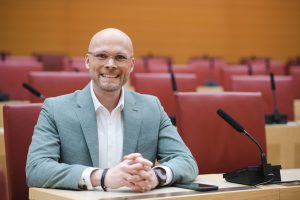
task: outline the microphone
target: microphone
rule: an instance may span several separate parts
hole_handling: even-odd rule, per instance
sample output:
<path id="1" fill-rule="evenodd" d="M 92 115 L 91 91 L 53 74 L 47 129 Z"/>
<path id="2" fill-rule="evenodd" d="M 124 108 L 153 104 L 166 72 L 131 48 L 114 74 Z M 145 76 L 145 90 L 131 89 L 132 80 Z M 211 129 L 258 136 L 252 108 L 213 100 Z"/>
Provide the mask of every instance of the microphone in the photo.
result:
<path id="1" fill-rule="evenodd" d="M 172 63 L 170 58 L 167 59 L 168 68 L 168 72 L 169 72 L 171 77 L 171 81 L 172 91 L 175 92 L 177 91 L 177 85 L 175 77 L 172 66 Z"/>
<path id="2" fill-rule="evenodd" d="M 175 92 L 177 91 L 177 85 L 174 73 L 172 67 L 172 63 L 171 58 L 168 58 L 167 61 L 168 67 L 168 71 L 170 74 L 171 79 L 171 83 L 172 91 Z M 176 126 L 176 116 L 174 115 L 171 116 L 171 114 L 169 117 L 173 125 Z"/>
<path id="3" fill-rule="evenodd" d="M 253 166 L 242 169 L 237 170 L 223 175 L 226 181 L 230 182 L 243 184 L 248 185 L 258 185 L 270 183 L 274 181 L 281 181 L 280 171 L 281 167 L 280 165 L 272 166 L 273 165 L 267 163 L 267 160 L 266 155 L 261 146 L 244 128 L 244 127 L 224 111 L 222 109 L 218 109 L 217 114 L 221 117 L 229 124 L 238 132 L 241 133 L 251 140 L 251 141 L 255 143 L 258 148 L 260 152 L 261 161 L 261 165 L 257 166 Z"/>
<path id="4" fill-rule="evenodd" d="M 218 109 L 217 112 L 217 114 L 221 117 L 228 123 L 237 131 L 241 133 L 243 133 L 245 130 L 242 125 L 241 125 L 230 116 L 225 112 L 221 109 Z"/>
<path id="5" fill-rule="evenodd" d="M 45 96 L 38 91 L 38 90 L 34 88 L 30 85 L 27 83 L 23 83 L 22 86 L 26 89 L 32 94 L 37 97 L 42 98 L 40 99 L 45 99 Z"/>
<path id="6" fill-rule="evenodd" d="M 270 73 L 270 78 L 272 94 L 274 105 L 274 110 L 272 114 L 266 114 L 265 116 L 265 120 L 266 124 L 286 124 L 288 120 L 287 119 L 287 115 L 279 113 L 278 108 L 276 93 L 276 87 L 273 73 Z"/>

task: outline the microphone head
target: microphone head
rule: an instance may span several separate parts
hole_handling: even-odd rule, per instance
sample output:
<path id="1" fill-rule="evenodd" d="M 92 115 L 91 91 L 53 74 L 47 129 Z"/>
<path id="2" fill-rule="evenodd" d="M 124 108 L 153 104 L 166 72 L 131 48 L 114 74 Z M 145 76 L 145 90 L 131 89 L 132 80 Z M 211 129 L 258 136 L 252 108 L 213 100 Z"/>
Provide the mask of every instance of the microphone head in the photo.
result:
<path id="1" fill-rule="evenodd" d="M 25 83 L 25 82 L 21 85 L 31 93 L 37 97 L 38 97 L 42 98 L 42 94 L 34 88 L 27 83 Z"/>
<path id="2" fill-rule="evenodd" d="M 224 111 L 222 109 L 218 109 L 217 112 L 217 114 L 221 117 L 228 123 L 237 131 L 241 133 L 244 133 L 245 130 L 242 125 L 241 125 L 236 121 L 229 115 Z"/>

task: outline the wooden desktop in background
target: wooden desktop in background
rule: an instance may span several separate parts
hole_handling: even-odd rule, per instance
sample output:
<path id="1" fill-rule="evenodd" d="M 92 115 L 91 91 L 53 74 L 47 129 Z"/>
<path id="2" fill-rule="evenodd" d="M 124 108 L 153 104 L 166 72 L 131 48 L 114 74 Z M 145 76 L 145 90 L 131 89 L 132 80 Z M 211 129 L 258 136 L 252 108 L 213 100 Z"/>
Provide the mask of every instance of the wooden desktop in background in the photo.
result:
<path id="1" fill-rule="evenodd" d="M 295 121 L 300 121 L 300 99 L 296 99 L 295 101 L 294 99 L 294 111 Z"/>
<path id="2" fill-rule="evenodd" d="M 300 122 L 293 122 L 286 124 L 280 125 L 266 125 L 266 133 L 267 149 L 267 153 L 268 161 L 273 164 L 281 164 L 283 169 L 296 168 L 300 168 Z"/>

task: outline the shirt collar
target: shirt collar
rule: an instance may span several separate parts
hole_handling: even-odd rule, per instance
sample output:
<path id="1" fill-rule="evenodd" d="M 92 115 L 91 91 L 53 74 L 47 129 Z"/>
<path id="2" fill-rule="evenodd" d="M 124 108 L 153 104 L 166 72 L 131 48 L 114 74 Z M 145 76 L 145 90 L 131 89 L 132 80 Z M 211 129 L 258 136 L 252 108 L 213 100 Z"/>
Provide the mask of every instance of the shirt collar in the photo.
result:
<path id="1" fill-rule="evenodd" d="M 93 82 L 91 79 L 90 86 L 91 94 L 94 106 L 95 111 L 97 111 L 98 108 L 101 107 L 105 108 L 97 98 L 93 89 Z M 121 91 L 121 95 L 118 103 L 116 107 L 114 108 L 120 108 L 120 111 L 122 111 L 124 107 L 124 89 L 122 86 Z"/>

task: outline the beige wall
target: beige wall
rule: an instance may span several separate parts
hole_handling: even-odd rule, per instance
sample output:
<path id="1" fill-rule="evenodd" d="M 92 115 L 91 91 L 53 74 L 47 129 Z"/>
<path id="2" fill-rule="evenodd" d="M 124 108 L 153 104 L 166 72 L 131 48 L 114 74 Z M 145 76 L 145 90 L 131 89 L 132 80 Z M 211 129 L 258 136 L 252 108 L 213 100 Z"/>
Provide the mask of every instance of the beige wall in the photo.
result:
<path id="1" fill-rule="evenodd" d="M 6 50 L 17 55 L 29 55 L 33 52 L 43 52 L 66 53 L 72 56 L 79 56 L 84 55 L 90 38 L 96 31 L 106 27 L 116 27 L 122 29 L 132 37 L 135 47 L 135 56 L 147 54 L 171 55 L 177 63 L 185 63 L 190 56 L 206 54 L 224 57 L 228 62 L 235 62 L 242 56 L 247 56 L 254 54 L 261 56 L 270 56 L 276 59 L 286 59 L 300 54 L 300 0 L 294 0 L 126 0 L 14 0 L 0 0 L 0 50 Z"/>

